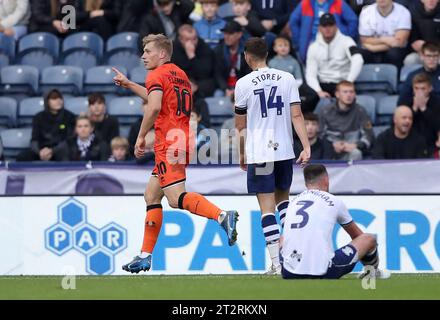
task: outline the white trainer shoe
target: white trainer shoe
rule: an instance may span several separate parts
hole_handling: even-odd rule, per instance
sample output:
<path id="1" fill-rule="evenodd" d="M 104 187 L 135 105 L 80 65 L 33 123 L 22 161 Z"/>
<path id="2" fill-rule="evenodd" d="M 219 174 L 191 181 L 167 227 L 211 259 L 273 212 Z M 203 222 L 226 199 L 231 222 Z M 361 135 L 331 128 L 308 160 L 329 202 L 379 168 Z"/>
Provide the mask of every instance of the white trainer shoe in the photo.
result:
<path id="1" fill-rule="evenodd" d="M 281 275 L 281 265 L 280 265 L 276 267 L 272 264 L 270 268 L 265 274 L 266 275 Z"/>
<path id="2" fill-rule="evenodd" d="M 378 269 L 373 269 L 374 275 L 371 275 L 371 277 L 375 277 L 377 279 L 387 279 L 391 277 L 391 273 L 387 270 L 383 269 L 376 268 Z M 363 269 L 365 270 L 359 274 L 357 278 L 362 279 L 367 276 L 370 276 L 370 270 L 372 269 L 366 269 L 368 270 Z"/>

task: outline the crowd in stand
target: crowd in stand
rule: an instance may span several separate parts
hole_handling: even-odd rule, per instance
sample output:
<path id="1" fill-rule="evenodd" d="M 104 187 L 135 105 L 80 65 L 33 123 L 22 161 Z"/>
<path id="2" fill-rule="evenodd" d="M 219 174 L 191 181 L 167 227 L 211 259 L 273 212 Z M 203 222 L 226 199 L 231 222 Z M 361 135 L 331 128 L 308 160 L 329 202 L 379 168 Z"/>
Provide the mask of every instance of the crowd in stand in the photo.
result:
<path id="1" fill-rule="evenodd" d="M 197 132 L 198 148 L 210 142 L 201 132 L 200 128 L 210 128 L 205 97 L 233 97 L 234 87 L 238 79 L 251 71 L 244 60 L 244 41 L 250 37 L 264 37 L 271 49 L 268 59 L 268 66 L 293 73 L 298 83 L 307 130 L 312 147 L 312 159 L 346 160 L 379 159 L 439 158 L 440 138 L 440 0 L 301 0 L 105 0 L 1 0 L 0 5 L 0 33 L 18 39 L 28 33 L 43 31 L 53 33 L 62 39 L 75 32 L 88 31 L 97 33 L 105 40 L 118 32 L 138 31 L 140 42 L 145 34 L 162 33 L 175 40 L 172 61 L 182 68 L 191 79 L 194 93 L 194 114 L 191 118 L 200 125 Z M 64 108 L 62 93 L 54 89 L 45 95 L 44 110 L 33 118 L 31 148 L 18 156 L 18 161 L 47 160 L 104 160 L 117 161 L 130 160 L 140 121 L 132 125 L 128 139 L 120 137 L 118 120 L 107 114 L 105 97 L 98 93 L 90 94 L 88 114 L 77 117 Z M 420 64 L 401 85 L 398 92 L 399 96 L 390 127 L 375 137 L 371 116 L 356 99 L 356 81 L 364 65 L 374 63 L 394 64 L 400 72 L 404 66 Z M 63 21 L 65 4 L 76 8 L 76 29 L 65 28 Z M 142 161 L 150 161 L 155 157 L 151 148 Z M 295 145 L 296 154 L 302 150 L 298 140 Z M 226 8 L 230 8 L 230 15 L 218 13 Z M 154 132 L 150 132 L 149 141 L 154 141 Z"/>

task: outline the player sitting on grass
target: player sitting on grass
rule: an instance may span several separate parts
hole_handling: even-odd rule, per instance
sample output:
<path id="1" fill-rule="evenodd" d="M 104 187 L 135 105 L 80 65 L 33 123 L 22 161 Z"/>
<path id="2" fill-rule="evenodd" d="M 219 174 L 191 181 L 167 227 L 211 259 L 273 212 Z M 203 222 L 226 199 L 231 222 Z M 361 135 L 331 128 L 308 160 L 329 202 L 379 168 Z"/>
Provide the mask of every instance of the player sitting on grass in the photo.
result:
<path id="1" fill-rule="evenodd" d="M 161 229 L 163 216 L 161 201 L 165 195 L 171 208 L 178 208 L 187 210 L 194 214 L 216 220 L 227 233 L 229 245 L 233 245 L 237 239 L 236 224 L 238 217 L 237 211 L 224 211 L 213 204 L 200 194 L 192 192 L 185 192 L 186 169 L 191 151 L 189 140 L 189 123 L 192 106 L 192 95 L 190 82 L 185 72 L 170 61 L 172 54 L 172 41 L 162 34 L 150 34 L 143 39 L 144 51 L 142 58 L 145 66 L 149 71 L 146 81 L 146 88 L 131 81 L 117 69 L 113 68 L 116 73 L 114 80 L 116 85 L 129 89 L 148 102 L 145 108 L 143 119 L 135 146 L 135 157 L 140 158 L 144 155 L 146 143 L 145 137 L 154 124 L 155 134 L 155 167 L 146 188 L 145 197 L 147 208 L 144 230 L 144 236 L 141 254 L 132 261 L 122 267 L 126 272 L 137 273 L 142 270 L 147 271 L 151 268 L 151 256 Z"/>
<path id="2" fill-rule="evenodd" d="M 329 193 L 329 177 L 324 165 L 312 164 L 305 167 L 304 172 L 304 178 L 307 190 L 300 194 L 289 204 L 286 215 L 280 254 L 282 263 L 282 278 L 287 279 L 318 278 L 323 279 L 337 279 L 351 272 L 359 260 L 365 266 L 369 266 L 361 277 L 367 275 L 369 270 L 373 271 L 372 276 L 379 278 L 389 278 L 389 273 L 378 269 L 379 260 L 376 239 L 372 234 L 363 233 L 353 220 L 345 205 L 340 199 Z M 332 239 L 332 232 L 336 223 L 340 224 L 352 239 L 352 242 L 333 252 Z"/>

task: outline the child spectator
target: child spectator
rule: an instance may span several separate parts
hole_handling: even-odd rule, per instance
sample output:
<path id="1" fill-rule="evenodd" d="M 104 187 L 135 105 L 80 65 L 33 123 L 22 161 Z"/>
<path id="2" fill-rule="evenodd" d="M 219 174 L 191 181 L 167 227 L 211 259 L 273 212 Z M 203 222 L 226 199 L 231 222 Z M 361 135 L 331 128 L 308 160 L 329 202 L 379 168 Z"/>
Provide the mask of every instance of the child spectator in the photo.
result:
<path id="1" fill-rule="evenodd" d="M 203 39 L 205 43 L 209 45 L 211 49 L 215 48 L 220 42 L 223 38 L 223 34 L 221 30 L 225 27 L 226 21 L 219 17 L 217 13 L 219 5 L 218 4 L 218 0 L 200 0 L 203 15 L 202 19 L 198 21 L 194 24 L 194 28 L 195 28 L 199 37 Z"/>
<path id="2" fill-rule="evenodd" d="M 269 67 L 281 70 L 292 74 L 299 83 L 298 84 L 299 86 L 302 82 L 302 76 L 301 67 L 297 60 L 290 54 L 291 44 L 289 38 L 282 36 L 278 36 L 274 42 L 273 49 L 277 55 L 271 59 L 268 63 Z"/>
<path id="3" fill-rule="evenodd" d="M 128 140 L 124 137 L 116 136 L 118 137 L 114 137 L 111 141 L 111 155 L 109 159 L 107 159 L 111 162 L 115 162 L 124 161 L 128 160 L 129 156 L 128 152 L 129 150 L 129 144 Z"/>

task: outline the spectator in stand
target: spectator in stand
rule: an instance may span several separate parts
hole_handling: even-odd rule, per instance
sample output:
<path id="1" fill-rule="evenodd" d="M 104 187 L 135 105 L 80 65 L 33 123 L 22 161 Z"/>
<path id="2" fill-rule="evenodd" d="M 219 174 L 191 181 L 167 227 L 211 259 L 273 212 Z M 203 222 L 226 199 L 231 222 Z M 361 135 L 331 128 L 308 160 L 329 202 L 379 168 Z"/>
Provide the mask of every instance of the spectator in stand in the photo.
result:
<path id="1" fill-rule="evenodd" d="M 201 119 L 201 124 L 202 124 L 207 128 L 211 127 L 210 116 L 210 115 L 207 103 L 204 97 L 199 91 L 198 85 L 197 84 L 193 78 L 189 77 L 193 99 L 193 107 L 200 111 Z"/>
<path id="2" fill-rule="evenodd" d="M 412 29 L 410 35 L 410 42 L 413 52 L 406 57 L 404 63 L 407 65 L 421 63 L 420 56 L 422 47 L 424 43 L 429 42 L 440 43 L 440 7 L 439 0 L 414 0 L 409 8 L 412 18 Z"/>
<path id="3" fill-rule="evenodd" d="M 380 134 L 377 139 L 373 149 L 372 155 L 374 159 L 404 159 L 427 158 L 428 153 L 424 138 L 412 129 L 413 119 L 412 110 L 406 106 L 400 106 L 395 109 L 393 121 L 394 125 Z"/>
<path id="4" fill-rule="evenodd" d="M 233 20 L 239 23 L 243 28 L 245 32 L 244 35 L 246 39 L 250 36 L 261 37 L 265 35 L 266 31 L 256 12 L 252 10 L 251 0 L 231 0 L 232 4 L 232 9 L 235 16 L 226 18 L 227 21 Z"/>
<path id="5" fill-rule="evenodd" d="M 49 32 L 61 37 L 67 36 L 81 28 L 81 24 L 84 22 L 88 15 L 88 13 L 84 10 L 83 1 L 79 0 L 31 0 L 31 18 L 29 26 L 30 32 Z M 62 12 L 62 8 L 67 5 L 73 6 L 75 9 L 76 25 L 76 29 L 68 28 L 62 21 L 66 14 Z"/>
<path id="6" fill-rule="evenodd" d="M 412 85 L 412 81 L 414 77 L 418 74 L 423 72 L 428 74 L 431 78 L 431 83 L 433 87 L 433 91 L 436 95 L 440 95 L 440 68 L 439 64 L 440 54 L 440 48 L 436 43 L 427 42 L 423 44 L 421 52 L 422 67 L 410 73 L 405 81 L 401 86 L 399 94 L 399 105 L 405 101 L 411 101 L 414 95 Z"/>
<path id="7" fill-rule="evenodd" d="M 363 64 L 363 59 L 357 46 L 353 39 L 342 34 L 338 29 L 334 16 L 329 13 L 324 13 L 319 20 L 319 31 L 316 40 L 310 46 L 308 51 L 306 69 L 306 79 L 309 86 L 314 89 L 321 98 L 329 98 L 334 96 L 337 84 L 343 80 L 354 82 L 361 71 Z"/>
<path id="8" fill-rule="evenodd" d="M 252 0 L 252 7 L 256 12 L 263 26 L 267 32 L 272 32 L 278 35 L 286 25 L 293 10 L 300 1 L 288 0 Z"/>
<path id="9" fill-rule="evenodd" d="M 209 149 L 210 140 L 210 136 L 207 133 L 205 129 L 207 129 L 201 122 L 202 119 L 201 110 L 199 109 L 195 106 L 191 111 L 190 124 L 191 129 L 193 129 L 195 134 L 195 144 L 197 152 L 202 146 L 205 146 L 204 150 L 205 149 Z"/>
<path id="10" fill-rule="evenodd" d="M 187 75 L 195 80 L 198 86 L 199 93 L 204 97 L 208 97 L 213 95 L 216 88 L 216 84 L 214 76 L 214 53 L 206 43 L 202 39 L 198 38 L 197 33 L 193 26 L 186 24 L 179 27 L 177 41 L 174 41 L 174 47 L 172 61 L 188 74 Z"/>
<path id="11" fill-rule="evenodd" d="M 123 9 L 123 4 L 122 0 L 85 0 L 85 10 L 87 15 L 81 27 L 81 31 L 87 31 L 94 32 L 98 34 L 105 40 L 106 40 L 115 33 L 119 18 Z"/>
<path id="12" fill-rule="evenodd" d="M 305 113 L 304 116 L 305 125 L 309 142 L 311 147 L 311 160 L 331 160 L 335 158 L 335 156 L 332 144 L 326 139 L 321 139 L 318 134 L 319 132 L 319 119 L 317 115 L 313 113 Z M 299 139 L 295 138 L 294 147 L 294 151 L 297 156 L 302 152 L 303 148 Z"/>
<path id="13" fill-rule="evenodd" d="M 337 0 L 303 0 L 296 8 L 291 15 L 289 21 L 289 25 L 291 32 L 294 45 L 298 48 L 301 60 L 305 62 L 309 45 L 314 41 L 318 32 L 319 18 L 325 13 L 332 13 L 335 17 L 337 26 L 342 33 L 355 39 L 357 38 L 358 18 L 349 5 L 345 1 Z"/>
<path id="14" fill-rule="evenodd" d="M 291 73 L 295 78 L 298 84 L 301 101 L 301 108 L 304 113 L 309 112 L 313 112 L 316 106 L 319 101 L 319 97 L 316 93 L 303 79 L 303 74 L 301 65 L 299 63 L 290 53 L 292 49 L 290 39 L 285 36 L 279 36 L 274 40 L 273 49 L 277 55 L 269 61 L 269 67 L 285 71 Z"/>
<path id="15" fill-rule="evenodd" d="M 433 94 L 433 89 L 430 76 L 425 73 L 420 73 L 415 75 L 412 82 L 414 95 L 412 99 L 405 100 L 403 99 L 398 102 L 399 105 L 404 105 L 410 107 L 413 111 L 413 126 L 416 131 L 424 137 L 429 150 L 431 151 L 437 138 L 436 125 L 436 121 L 440 119 L 440 96 Z"/>
<path id="16" fill-rule="evenodd" d="M 191 24 L 191 21 L 189 17 L 194 8 L 194 3 L 190 0 L 156 0 L 156 3 L 152 12 L 145 17 L 141 24 L 140 31 L 139 30 L 140 35 L 139 39 L 140 41 L 140 48 L 144 49 L 141 44 L 144 37 L 149 34 L 163 34 L 174 41 L 177 36 L 177 31 L 180 26 L 184 24 Z"/>
<path id="17" fill-rule="evenodd" d="M 209 45 L 211 49 L 214 49 L 220 42 L 223 38 L 223 34 L 221 30 L 225 27 L 226 21 L 218 16 L 217 12 L 219 7 L 218 0 L 200 0 L 201 5 L 202 9 L 203 15 L 202 19 L 198 21 L 194 24 L 194 28 L 195 28 L 199 37 L 203 39 L 205 43 Z"/>
<path id="18" fill-rule="evenodd" d="M 106 161 L 109 157 L 109 151 L 106 143 L 100 140 L 93 132 L 93 127 L 91 122 L 87 116 L 81 115 L 76 120 L 75 131 L 75 135 L 62 142 L 55 152 L 55 158 L 61 161 Z"/>
<path id="19" fill-rule="evenodd" d="M 363 107 L 356 103 L 356 95 L 354 83 L 347 81 L 341 81 L 336 88 L 336 102 L 324 107 L 319 111 L 320 133 L 322 138 L 327 140 L 333 144 L 336 159 L 341 160 L 361 160 L 372 144 L 374 136 L 371 120 Z"/>
<path id="20" fill-rule="evenodd" d="M 365 63 L 385 63 L 394 64 L 400 69 L 407 52 L 407 46 L 411 28 L 411 14 L 403 5 L 396 3 L 391 0 L 377 0 L 376 3 L 369 6 L 362 10 L 359 20 L 359 32 L 363 55 Z"/>
<path id="21" fill-rule="evenodd" d="M 251 71 L 244 58 L 244 49 L 243 28 L 238 22 L 232 20 L 228 22 L 222 31 L 224 34 L 224 41 L 215 48 L 215 75 L 218 86 L 223 91 L 226 96 L 230 97 L 233 95 L 235 86 L 237 80 Z"/>
<path id="22" fill-rule="evenodd" d="M 61 142 L 65 140 L 73 134 L 75 123 L 75 115 L 64 108 L 64 101 L 62 93 L 55 89 L 50 91 L 49 91 L 44 100 L 44 110 L 35 115 L 32 122 L 32 131 L 31 146 L 30 150 L 26 150 L 19 154 L 16 161 L 34 161 L 43 160 L 41 161 L 58 160 L 54 156 Z"/>
<path id="23" fill-rule="evenodd" d="M 119 123 L 117 118 L 108 114 L 106 111 L 105 97 L 99 93 L 93 93 L 88 96 L 88 116 L 91 122 L 94 129 L 94 134 L 101 140 L 109 144 L 114 137 L 119 136 Z"/>
<path id="24" fill-rule="evenodd" d="M 28 29 L 28 25 L 31 13 L 30 8 L 29 0 L 3 0 L 0 4 L 0 32 L 7 36 L 12 36 L 17 40 L 21 37 L 27 34 Z"/>
<path id="25" fill-rule="evenodd" d="M 118 162 L 130 160 L 129 149 L 129 144 L 128 140 L 124 137 L 117 136 L 112 139 L 110 144 L 111 150 L 111 155 L 108 161 L 113 162 Z"/>
<path id="26" fill-rule="evenodd" d="M 153 7 L 153 1 L 137 0 L 119 0 L 123 2 L 123 7 L 120 13 L 120 17 L 119 22 L 117 26 L 117 32 L 139 32 L 142 22 L 151 11 Z"/>
<path id="27" fill-rule="evenodd" d="M 273 49 L 277 55 L 271 59 L 268 64 L 269 67 L 281 70 L 292 74 L 298 82 L 299 87 L 302 83 L 302 74 L 301 67 L 299 63 L 290 53 L 291 48 L 291 44 L 290 39 L 285 36 L 278 36 L 275 40 L 273 44 Z"/>

